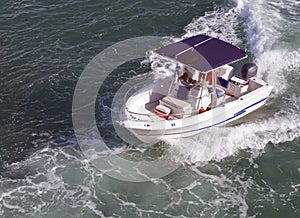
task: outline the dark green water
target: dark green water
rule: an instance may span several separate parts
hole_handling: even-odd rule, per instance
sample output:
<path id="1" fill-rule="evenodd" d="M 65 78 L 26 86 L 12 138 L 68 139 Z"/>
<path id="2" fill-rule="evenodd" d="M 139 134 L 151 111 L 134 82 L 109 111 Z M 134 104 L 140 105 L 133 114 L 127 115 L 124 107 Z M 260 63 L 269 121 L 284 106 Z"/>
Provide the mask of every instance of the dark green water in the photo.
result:
<path id="1" fill-rule="evenodd" d="M 194 1 L 190 0 L 169 2 L 165 0 L 153 1 L 15 1 L 5 0 L 0 3 L 0 109 L 0 217 L 137 217 L 169 217 L 173 216 L 192 217 L 300 217 L 300 128 L 300 84 L 299 0 L 278 1 Z M 120 41 L 138 36 L 164 36 L 171 40 L 201 33 L 205 33 L 219 37 L 248 50 L 249 54 L 258 65 L 260 70 L 259 76 L 274 86 L 272 97 L 266 106 L 233 125 L 225 128 L 223 141 L 220 147 L 204 147 L 201 143 L 184 162 L 180 157 L 187 154 L 189 144 L 197 142 L 195 137 L 177 146 L 178 150 L 174 153 L 174 158 L 182 167 L 165 177 L 148 183 L 126 183 L 108 177 L 88 163 L 78 148 L 72 125 L 72 100 L 76 84 L 84 68 L 92 58 L 104 49 Z M 109 104 L 115 92 L 104 85 L 99 96 L 99 104 L 103 103 L 108 109 L 100 110 L 99 131 L 111 138 L 112 145 L 120 142 L 112 137 L 115 133 L 111 121 L 105 118 L 110 113 Z M 147 72 L 150 66 L 143 68 L 138 61 L 123 66 L 117 71 L 127 79 L 132 69 L 137 75 Z M 170 147 L 164 145 L 146 150 L 154 157 Z M 129 151 L 119 143 L 123 153 L 140 153 L 138 149 Z M 109 78 L 116 83 L 116 87 L 124 81 L 117 76 Z M 208 140 L 204 132 L 200 137 L 203 141 Z"/>

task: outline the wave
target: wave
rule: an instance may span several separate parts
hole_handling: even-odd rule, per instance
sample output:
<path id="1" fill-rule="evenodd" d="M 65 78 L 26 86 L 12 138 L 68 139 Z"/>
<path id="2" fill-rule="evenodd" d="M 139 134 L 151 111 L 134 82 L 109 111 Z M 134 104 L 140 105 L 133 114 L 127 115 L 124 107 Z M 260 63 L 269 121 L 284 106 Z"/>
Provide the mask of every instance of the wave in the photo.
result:
<path id="1" fill-rule="evenodd" d="M 274 87 L 274 95 L 282 95 L 288 87 L 287 78 L 287 73 L 300 70 L 300 49 L 294 50 L 295 42 L 299 33 L 292 31 L 296 28 L 299 29 L 300 23 L 297 19 L 299 15 L 294 7 L 298 4 L 299 6 L 299 1 L 291 0 L 284 3 L 283 2 L 274 0 L 270 1 L 251 1 L 251 3 L 247 0 L 237 0 L 237 11 L 239 11 L 240 17 L 245 18 L 244 29 L 246 33 L 249 50 L 255 55 L 255 61 L 258 65 L 260 70 L 260 76 L 265 77 L 267 81 L 271 83 Z M 294 38 L 294 40 L 289 40 Z"/>

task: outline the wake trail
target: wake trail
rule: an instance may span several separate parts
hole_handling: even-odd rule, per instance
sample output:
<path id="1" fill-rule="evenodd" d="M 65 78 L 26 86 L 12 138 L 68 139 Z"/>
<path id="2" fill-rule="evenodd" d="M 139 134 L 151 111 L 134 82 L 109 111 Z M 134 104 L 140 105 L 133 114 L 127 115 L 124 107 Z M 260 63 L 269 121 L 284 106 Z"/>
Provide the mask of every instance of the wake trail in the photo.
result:
<path id="1" fill-rule="evenodd" d="M 242 41 L 235 30 L 242 26 L 246 35 L 248 49 L 254 56 L 254 61 L 258 66 L 259 70 L 258 77 L 262 78 L 274 86 L 273 95 L 270 102 L 267 107 L 276 106 L 271 102 L 281 96 L 285 95 L 290 86 L 288 82 L 288 76 L 298 76 L 299 81 L 300 57 L 300 49 L 290 49 L 285 43 L 281 43 L 282 31 L 287 20 L 281 16 L 280 10 L 274 11 L 274 7 L 266 1 L 260 1 L 236 0 L 236 7 L 218 9 L 214 11 L 208 12 L 203 16 L 196 18 L 189 24 L 184 29 L 186 33 L 180 38 L 170 38 L 170 41 L 176 41 L 199 34 L 205 34 L 225 40 L 235 45 L 239 45 Z M 218 128 L 213 131 L 206 131 L 193 137 L 176 140 L 168 140 L 167 143 L 171 144 L 170 148 L 174 155 L 175 161 L 187 160 L 194 163 L 200 161 L 220 160 L 234 154 L 241 149 L 263 150 L 267 143 L 277 144 L 294 140 L 300 136 L 300 111 L 298 106 L 300 101 L 299 95 L 294 93 L 285 98 L 281 103 L 286 106 L 275 113 L 265 112 L 262 117 L 234 126 L 229 126 L 222 128 Z M 166 69 L 162 63 L 158 64 L 157 59 L 153 66 L 159 65 L 159 72 L 167 72 L 171 75 L 172 67 Z M 290 110 L 286 110 L 287 106 Z"/>

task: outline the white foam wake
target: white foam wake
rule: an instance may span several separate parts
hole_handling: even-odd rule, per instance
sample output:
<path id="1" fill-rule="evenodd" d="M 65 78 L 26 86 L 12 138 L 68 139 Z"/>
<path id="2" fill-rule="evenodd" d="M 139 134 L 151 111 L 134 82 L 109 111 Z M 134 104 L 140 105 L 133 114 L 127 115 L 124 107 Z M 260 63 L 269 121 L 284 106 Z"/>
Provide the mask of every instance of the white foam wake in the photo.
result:
<path id="1" fill-rule="evenodd" d="M 208 12 L 203 16 L 195 19 L 185 27 L 186 33 L 180 38 L 185 38 L 199 34 L 206 34 L 223 39 L 237 45 L 241 42 L 236 31 L 239 25 L 243 27 L 246 34 L 247 42 L 247 47 L 254 56 L 254 62 L 256 62 L 259 68 L 259 76 L 274 86 L 273 100 L 278 97 L 284 95 L 290 86 L 287 80 L 290 75 L 299 79 L 300 59 L 300 49 L 288 45 L 280 40 L 283 38 L 283 30 L 289 21 L 286 17 L 282 16 L 280 8 L 274 9 L 274 4 L 277 7 L 287 7 L 282 3 L 259 1 L 237 0 L 235 7 L 228 9 L 218 9 L 212 12 Z M 274 114 L 266 114 L 260 119 L 236 126 L 230 127 L 220 128 L 215 131 L 206 132 L 197 136 L 175 142 L 170 140 L 168 143 L 173 144 L 170 148 L 174 154 L 174 158 L 178 161 L 187 160 L 191 162 L 218 160 L 234 154 L 241 149 L 261 150 L 270 142 L 276 144 L 294 140 L 300 136 L 300 122 L 299 97 L 297 94 L 292 94 L 280 103 L 286 105 Z M 215 140 L 219 136 L 222 140 Z M 163 66 L 159 69 L 163 72 Z M 180 40 L 172 38 L 175 41 Z M 242 24 L 240 20 L 244 20 Z"/>
<path id="2" fill-rule="evenodd" d="M 174 144 L 170 148 L 175 155 L 174 156 L 175 161 L 180 161 L 185 160 L 194 163 L 199 161 L 204 162 L 212 160 L 216 160 L 218 161 L 224 158 L 236 154 L 240 149 L 262 150 L 269 142 L 276 144 L 291 141 L 299 137 L 300 137 L 300 124 L 299 113 L 293 114 L 288 113 L 283 115 L 279 113 L 269 118 L 256 122 L 249 122 L 237 126 L 220 128 L 215 128 L 210 131 L 203 132 L 199 135 L 189 138 L 181 139 L 179 143 L 172 143 L 171 139 L 168 143 Z M 217 140 L 216 137 L 220 137 Z"/>
<path id="3" fill-rule="evenodd" d="M 185 27 L 185 33 L 182 38 L 187 38 L 199 34 L 206 34 L 213 37 L 219 38 L 232 44 L 237 45 L 241 43 L 241 41 L 238 37 L 235 30 L 238 24 L 237 19 L 238 21 L 238 12 L 237 8 L 230 8 L 228 9 L 222 8 L 210 12 L 206 12 L 205 15 L 194 19 L 192 22 Z"/>
<path id="4" fill-rule="evenodd" d="M 299 71 L 300 67 L 300 51 L 299 46 L 295 48 L 295 44 L 292 42 L 288 42 L 284 38 L 288 36 L 292 39 L 298 37 L 298 33 L 293 29 L 300 27 L 299 16 L 294 6 L 299 5 L 299 1 L 293 0 L 289 0 L 284 3 L 276 0 L 269 1 L 253 0 L 255 1 L 243 0 L 236 0 L 237 6 L 240 16 L 245 19 L 244 28 L 247 35 L 248 46 L 250 51 L 254 54 L 256 63 L 258 64 L 260 76 L 265 78 L 268 82 L 274 86 L 274 92 L 276 95 L 280 95 L 284 93 L 288 87 L 286 79 L 288 73 L 292 71 Z M 283 11 L 289 11 L 289 13 L 283 13 Z"/>

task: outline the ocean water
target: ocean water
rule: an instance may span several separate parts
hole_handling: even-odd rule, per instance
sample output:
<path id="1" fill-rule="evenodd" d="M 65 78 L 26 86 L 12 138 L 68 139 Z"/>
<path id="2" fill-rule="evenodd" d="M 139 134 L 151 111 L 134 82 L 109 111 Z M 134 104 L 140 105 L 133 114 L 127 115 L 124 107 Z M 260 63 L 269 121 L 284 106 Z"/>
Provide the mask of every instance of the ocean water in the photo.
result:
<path id="1" fill-rule="evenodd" d="M 300 217 L 300 13 L 300 2 L 296 0 L 253 0 L 204 1 L 184 0 L 171 2 L 166 0 L 150 1 L 119 0 L 114 2 L 90 0 L 86 1 L 22 1 L 2 0 L 0 11 L 0 152 L 0 217 Z M 221 38 L 247 50 L 250 60 L 258 64 L 259 76 L 275 87 L 266 106 L 221 130 L 222 140 L 218 146 L 211 142 L 214 137 L 213 132 L 204 132 L 197 136 L 177 142 L 162 142 L 149 148 L 129 147 L 117 138 L 110 115 L 115 113 L 111 107 L 114 94 L 123 82 L 133 77 L 140 77 L 143 81 L 143 75 L 163 76 L 155 68 L 157 64 L 145 64 L 145 60 L 137 60 L 121 66 L 109 78 L 113 86 L 103 85 L 100 90 L 96 107 L 99 132 L 116 153 L 132 158 L 154 158 L 168 151 L 172 153 L 172 161 L 179 163 L 179 168 L 165 177 L 142 183 L 130 183 L 111 178 L 91 164 L 80 151 L 74 132 L 72 121 L 72 100 L 76 84 L 84 68 L 92 58 L 104 49 L 120 41 L 139 36 L 162 36 L 171 42 L 201 33 Z"/>

